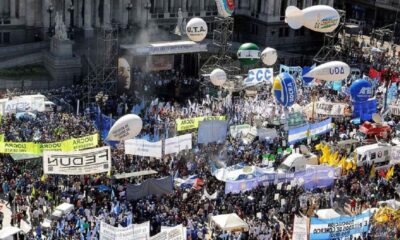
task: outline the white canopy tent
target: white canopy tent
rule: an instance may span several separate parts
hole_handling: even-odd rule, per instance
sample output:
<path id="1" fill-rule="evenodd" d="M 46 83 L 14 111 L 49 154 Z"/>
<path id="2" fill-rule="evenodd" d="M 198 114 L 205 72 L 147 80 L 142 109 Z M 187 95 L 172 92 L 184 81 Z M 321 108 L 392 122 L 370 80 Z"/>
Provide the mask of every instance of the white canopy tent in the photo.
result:
<path id="1" fill-rule="evenodd" d="M 316 214 L 318 218 L 323 219 L 330 219 L 340 217 L 341 215 L 334 210 L 332 209 L 321 209 L 319 210 L 315 210 L 315 214 Z"/>
<path id="2" fill-rule="evenodd" d="M 4 228 L 0 230 L 0 240 L 11 240 L 15 238 L 13 236 L 21 232 L 22 230 L 16 227 L 4 227 Z"/>
<path id="3" fill-rule="evenodd" d="M 232 214 L 225 214 L 214 216 L 211 217 L 211 222 L 212 222 L 217 226 L 223 230 L 226 231 L 245 230 L 249 230 L 248 224 L 244 221 L 235 213 L 230 213 Z"/>

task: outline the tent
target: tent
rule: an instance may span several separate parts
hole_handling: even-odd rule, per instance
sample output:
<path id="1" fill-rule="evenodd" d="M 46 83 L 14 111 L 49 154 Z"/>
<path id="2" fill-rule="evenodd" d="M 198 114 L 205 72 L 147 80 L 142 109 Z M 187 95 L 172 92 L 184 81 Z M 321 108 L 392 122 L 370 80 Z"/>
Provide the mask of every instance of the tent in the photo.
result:
<path id="1" fill-rule="evenodd" d="M 389 207 L 395 210 L 396 210 L 400 209 L 400 201 L 398 201 L 394 199 L 390 199 L 390 200 L 383 201 L 379 201 L 378 204 L 383 205 L 381 204 L 385 204 Z"/>
<path id="2" fill-rule="evenodd" d="M 53 217 L 59 217 L 57 218 L 63 217 L 61 216 L 70 212 L 74 209 L 74 205 L 67 203 L 63 203 L 56 207 L 56 208 L 52 214 Z"/>
<path id="3" fill-rule="evenodd" d="M 211 217 L 211 222 L 212 222 L 217 226 L 223 230 L 228 231 L 244 230 L 248 230 L 249 229 L 248 224 L 244 221 L 235 213 L 230 213 L 232 214 L 225 214 L 214 216 Z"/>
<path id="4" fill-rule="evenodd" d="M 22 231 L 22 230 L 16 227 L 2 227 L 4 228 L 0 230 L 0 240 L 14 239 L 13 236 Z"/>
<path id="5" fill-rule="evenodd" d="M 330 219 L 340 217 L 341 215 L 334 210 L 332 209 L 319 209 L 321 210 L 316 210 L 315 213 L 316 214 L 318 218 L 323 219 Z"/>

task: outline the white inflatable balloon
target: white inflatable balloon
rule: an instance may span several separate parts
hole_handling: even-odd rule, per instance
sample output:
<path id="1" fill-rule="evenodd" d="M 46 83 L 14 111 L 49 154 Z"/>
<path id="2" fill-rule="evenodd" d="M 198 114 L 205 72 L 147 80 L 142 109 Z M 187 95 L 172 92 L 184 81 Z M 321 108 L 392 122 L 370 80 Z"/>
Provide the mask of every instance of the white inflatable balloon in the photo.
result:
<path id="1" fill-rule="evenodd" d="M 263 63 L 269 66 L 274 65 L 276 63 L 278 55 L 277 56 L 277 51 L 275 49 L 267 47 L 261 54 L 261 59 Z"/>
<path id="2" fill-rule="evenodd" d="M 190 40 L 197 42 L 204 40 L 207 35 L 208 29 L 208 27 L 206 23 L 203 19 L 199 18 L 193 18 L 187 23 L 186 27 L 186 31 L 188 36 Z"/>
<path id="3" fill-rule="evenodd" d="M 332 61 L 320 65 L 314 68 L 309 72 L 304 75 L 303 77 L 307 77 L 326 81 L 334 81 L 343 80 L 347 78 L 350 74 L 350 69 L 349 65 L 343 62 L 339 61 Z"/>
<path id="4" fill-rule="evenodd" d="M 128 114 L 124 116 L 117 120 L 110 130 L 106 139 L 112 141 L 121 141 L 130 139 L 135 137 L 139 134 L 141 130 L 143 125 L 142 121 L 140 117 L 134 114 Z"/>
<path id="5" fill-rule="evenodd" d="M 217 68 L 212 71 L 210 77 L 212 84 L 216 86 L 221 86 L 226 82 L 227 78 L 227 74 L 221 69 Z"/>
<path id="6" fill-rule="evenodd" d="M 304 26 L 314 31 L 325 33 L 334 31 L 339 24 L 340 20 L 340 16 L 338 12 L 333 8 L 329 6 L 323 5 L 315 5 L 301 10 L 294 6 L 290 6 L 286 8 L 285 15 L 285 20 L 292 29 L 298 29 Z"/>

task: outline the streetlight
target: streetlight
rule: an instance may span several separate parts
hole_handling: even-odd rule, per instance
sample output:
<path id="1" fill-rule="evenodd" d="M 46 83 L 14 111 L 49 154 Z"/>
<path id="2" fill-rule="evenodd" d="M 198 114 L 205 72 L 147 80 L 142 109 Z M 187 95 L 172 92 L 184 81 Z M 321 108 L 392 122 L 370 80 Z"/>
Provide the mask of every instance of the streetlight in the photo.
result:
<path id="1" fill-rule="evenodd" d="M 72 39 L 73 30 L 74 26 L 74 8 L 73 4 L 70 4 L 70 5 L 67 10 L 68 10 L 68 11 L 70 14 L 70 28 L 69 26 L 70 38 Z"/>
<path id="2" fill-rule="evenodd" d="M 130 27 L 130 23 L 129 19 L 130 13 L 133 7 L 133 4 L 132 3 L 128 3 L 126 7 L 127 12 L 128 10 L 128 17 L 127 26 L 128 30 Z"/>
<path id="3" fill-rule="evenodd" d="M 52 35 L 53 30 L 52 27 L 52 13 L 54 10 L 54 8 L 52 4 L 50 4 L 47 10 L 47 11 L 49 14 L 49 27 L 48 31 L 50 38 Z"/>
<path id="4" fill-rule="evenodd" d="M 151 4 L 149 1 L 147 1 L 144 6 L 144 7 L 146 10 L 146 28 L 148 25 L 148 14 L 150 10 L 152 5 Z"/>

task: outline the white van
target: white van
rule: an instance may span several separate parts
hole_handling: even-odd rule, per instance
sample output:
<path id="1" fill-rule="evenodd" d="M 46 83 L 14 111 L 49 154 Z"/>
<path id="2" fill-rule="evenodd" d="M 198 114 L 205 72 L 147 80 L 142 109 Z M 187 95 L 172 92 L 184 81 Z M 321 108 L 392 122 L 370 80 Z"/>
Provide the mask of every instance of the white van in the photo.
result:
<path id="1" fill-rule="evenodd" d="M 0 230 L 0 240 L 10 240 L 19 239 L 23 239 L 22 235 L 23 236 L 24 235 L 21 229 L 20 229 L 16 227 L 5 227 Z"/>
<path id="2" fill-rule="evenodd" d="M 293 153 L 287 157 L 278 168 L 279 173 L 280 172 L 295 172 L 305 170 L 307 164 L 308 165 L 318 165 L 318 157 L 314 154 L 310 153 L 306 155 L 297 153 Z"/>
<path id="3" fill-rule="evenodd" d="M 390 159 L 391 149 L 392 146 L 389 144 L 381 143 L 377 143 L 375 144 L 374 144 L 363 146 L 356 148 L 355 152 L 357 159 L 357 165 L 360 166 L 367 164 L 371 165 L 374 164 L 378 167 L 378 166 L 382 166 L 388 164 L 389 164 Z"/>

